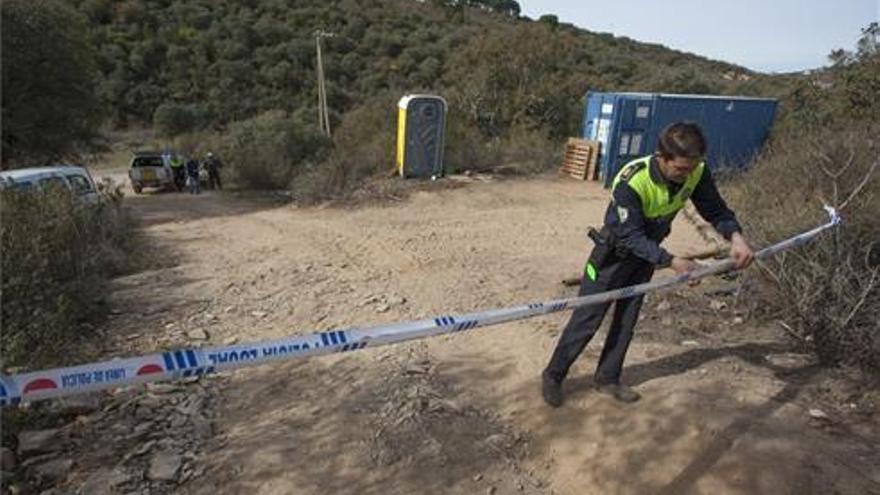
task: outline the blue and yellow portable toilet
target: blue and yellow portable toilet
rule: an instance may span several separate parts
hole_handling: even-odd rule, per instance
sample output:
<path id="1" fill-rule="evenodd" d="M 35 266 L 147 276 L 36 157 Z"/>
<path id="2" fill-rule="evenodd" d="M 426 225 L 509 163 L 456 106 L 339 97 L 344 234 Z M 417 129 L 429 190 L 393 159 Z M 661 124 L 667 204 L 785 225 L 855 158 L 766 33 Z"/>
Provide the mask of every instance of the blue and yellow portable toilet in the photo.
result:
<path id="1" fill-rule="evenodd" d="M 447 103 L 442 97 L 431 95 L 406 95 L 399 101 L 396 163 L 398 172 L 403 177 L 429 178 L 442 176 L 444 172 L 443 160 Z"/>

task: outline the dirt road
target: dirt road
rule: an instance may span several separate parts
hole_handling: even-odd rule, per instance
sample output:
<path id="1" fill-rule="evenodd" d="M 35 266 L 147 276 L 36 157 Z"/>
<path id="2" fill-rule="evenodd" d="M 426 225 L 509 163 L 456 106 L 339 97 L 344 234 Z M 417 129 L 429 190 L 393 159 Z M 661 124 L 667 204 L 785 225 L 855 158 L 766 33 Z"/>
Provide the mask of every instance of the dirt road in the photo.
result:
<path id="1" fill-rule="evenodd" d="M 175 489 L 181 493 L 329 494 L 494 493 L 568 494 L 721 493 L 880 493 L 880 464 L 874 415 L 860 416 L 856 399 L 850 412 L 822 405 L 823 417 L 809 411 L 823 395 L 814 381 L 821 372 L 807 355 L 793 353 L 776 330 L 751 327 L 734 308 L 731 296 L 707 297 L 705 291 L 726 284 L 721 279 L 698 288 L 651 295 L 628 358 L 624 379 L 644 394 L 641 402 L 623 406 L 590 390 L 589 378 L 602 342 L 592 342 L 566 385 L 568 400 L 560 410 L 551 410 L 540 401 L 538 378 L 567 314 L 554 315 L 454 336 L 239 371 L 204 381 L 216 396 L 214 434 L 196 460 L 198 474 Z M 119 279 L 112 302 L 116 315 L 109 324 L 107 350 L 137 352 L 192 344 L 192 336 L 204 331 L 209 343 L 256 340 L 342 327 L 363 326 L 547 300 L 576 292 L 559 282 L 579 272 L 589 248 L 584 229 L 601 222 L 608 194 L 597 185 L 552 178 L 471 182 L 457 188 L 420 191 L 402 202 L 359 208 L 299 208 L 218 195 L 152 194 L 128 198 L 153 246 L 150 255 L 170 258 L 163 268 Z M 680 220 L 666 246 L 673 252 L 694 251 L 706 247 L 691 224 Z"/>

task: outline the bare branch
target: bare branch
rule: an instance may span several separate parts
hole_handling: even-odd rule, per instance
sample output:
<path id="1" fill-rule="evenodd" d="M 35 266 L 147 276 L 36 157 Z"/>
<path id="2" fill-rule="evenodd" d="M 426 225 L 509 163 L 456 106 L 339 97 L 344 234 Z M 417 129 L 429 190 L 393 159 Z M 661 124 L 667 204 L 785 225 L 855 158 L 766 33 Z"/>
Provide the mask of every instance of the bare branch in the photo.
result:
<path id="1" fill-rule="evenodd" d="M 761 272 L 770 277 L 775 284 L 779 287 L 783 285 L 781 280 L 771 268 L 770 268 L 761 260 L 756 259 L 755 263 L 761 271 Z"/>
<path id="2" fill-rule="evenodd" d="M 810 140 L 808 145 L 813 153 L 820 158 L 826 163 L 830 164 L 833 163 L 833 159 L 826 153 L 824 151 L 821 146 L 819 146 L 815 140 Z"/>
<path id="3" fill-rule="evenodd" d="M 868 182 L 873 173 L 877 168 L 880 164 L 880 159 L 875 160 L 871 167 L 854 190 L 850 193 L 849 197 L 839 206 L 836 208 L 839 210 L 843 210 L 849 203 L 865 186 Z"/>
<path id="4" fill-rule="evenodd" d="M 785 331 L 788 335 L 798 340 L 803 340 L 804 336 L 800 333 L 796 331 L 790 326 L 781 320 L 777 320 L 777 322 Z"/>
<path id="5" fill-rule="evenodd" d="M 847 317 L 846 317 L 841 324 L 841 327 L 845 327 L 855 315 L 867 299 L 868 296 L 873 288 L 880 270 L 874 270 L 870 280 L 862 295 Z"/>
<path id="6" fill-rule="evenodd" d="M 854 163 L 855 155 L 856 157 L 856 152 L 854 148 L 850 148 L 849 152 L 849 156 L 847 160 L 845 165 L 840 169 L 840 175 L 841 175 Z"/>
<path id="7" fill-rule="evenodd" d="M 832 172 L 822 164 L 819 164 L 820 169 L 822 170 L 825 175 L 832 179 L 837 179 L 839 175 L 837 175 Z"/>

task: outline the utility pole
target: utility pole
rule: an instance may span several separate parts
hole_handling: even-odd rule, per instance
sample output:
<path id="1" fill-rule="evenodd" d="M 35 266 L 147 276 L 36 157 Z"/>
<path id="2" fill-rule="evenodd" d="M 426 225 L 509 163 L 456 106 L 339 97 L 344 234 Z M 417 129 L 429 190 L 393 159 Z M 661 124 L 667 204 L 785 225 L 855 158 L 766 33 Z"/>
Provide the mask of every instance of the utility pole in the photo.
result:
<path id="1" fill-rule="evenodd" d="M 318 86 L 318 106 L 319 128 L 323 134 L 329 137 L 331 136 L 325 81 L 324 76 L 321 46 L 321 38 L 335 36 L 334 33 L 327 32 L 320 30 L 315 30 L 317 58 L 316 70 Z"/>

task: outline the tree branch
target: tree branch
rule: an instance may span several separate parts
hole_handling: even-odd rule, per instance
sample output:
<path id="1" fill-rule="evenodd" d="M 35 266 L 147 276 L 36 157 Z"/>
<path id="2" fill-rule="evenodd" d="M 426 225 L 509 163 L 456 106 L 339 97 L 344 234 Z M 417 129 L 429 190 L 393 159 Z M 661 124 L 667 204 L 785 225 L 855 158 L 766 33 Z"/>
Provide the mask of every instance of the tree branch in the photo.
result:
<path id="1" fill-rule="evenodd" d="M 871 167 L 854 190 L 850 194 L 844 202 L 836 207 L 839 211 L 844 209 L 849 203 L 865 186 L 868 182 L 873 173 L 877 168 L 880 164 L 880 159 L 875 160 Z"/>
<path id="2" fill-rule="evenodd" d="M 880 270 L 873 270 L 871 278 L 867 286 L 863 292 L 859 300 L 848 315 L 841 324 L 841 327 L 845 327 L 855 315 L 867 299 L 867 298 L 874 286 L 878 273 L 880 273 Z"/>

